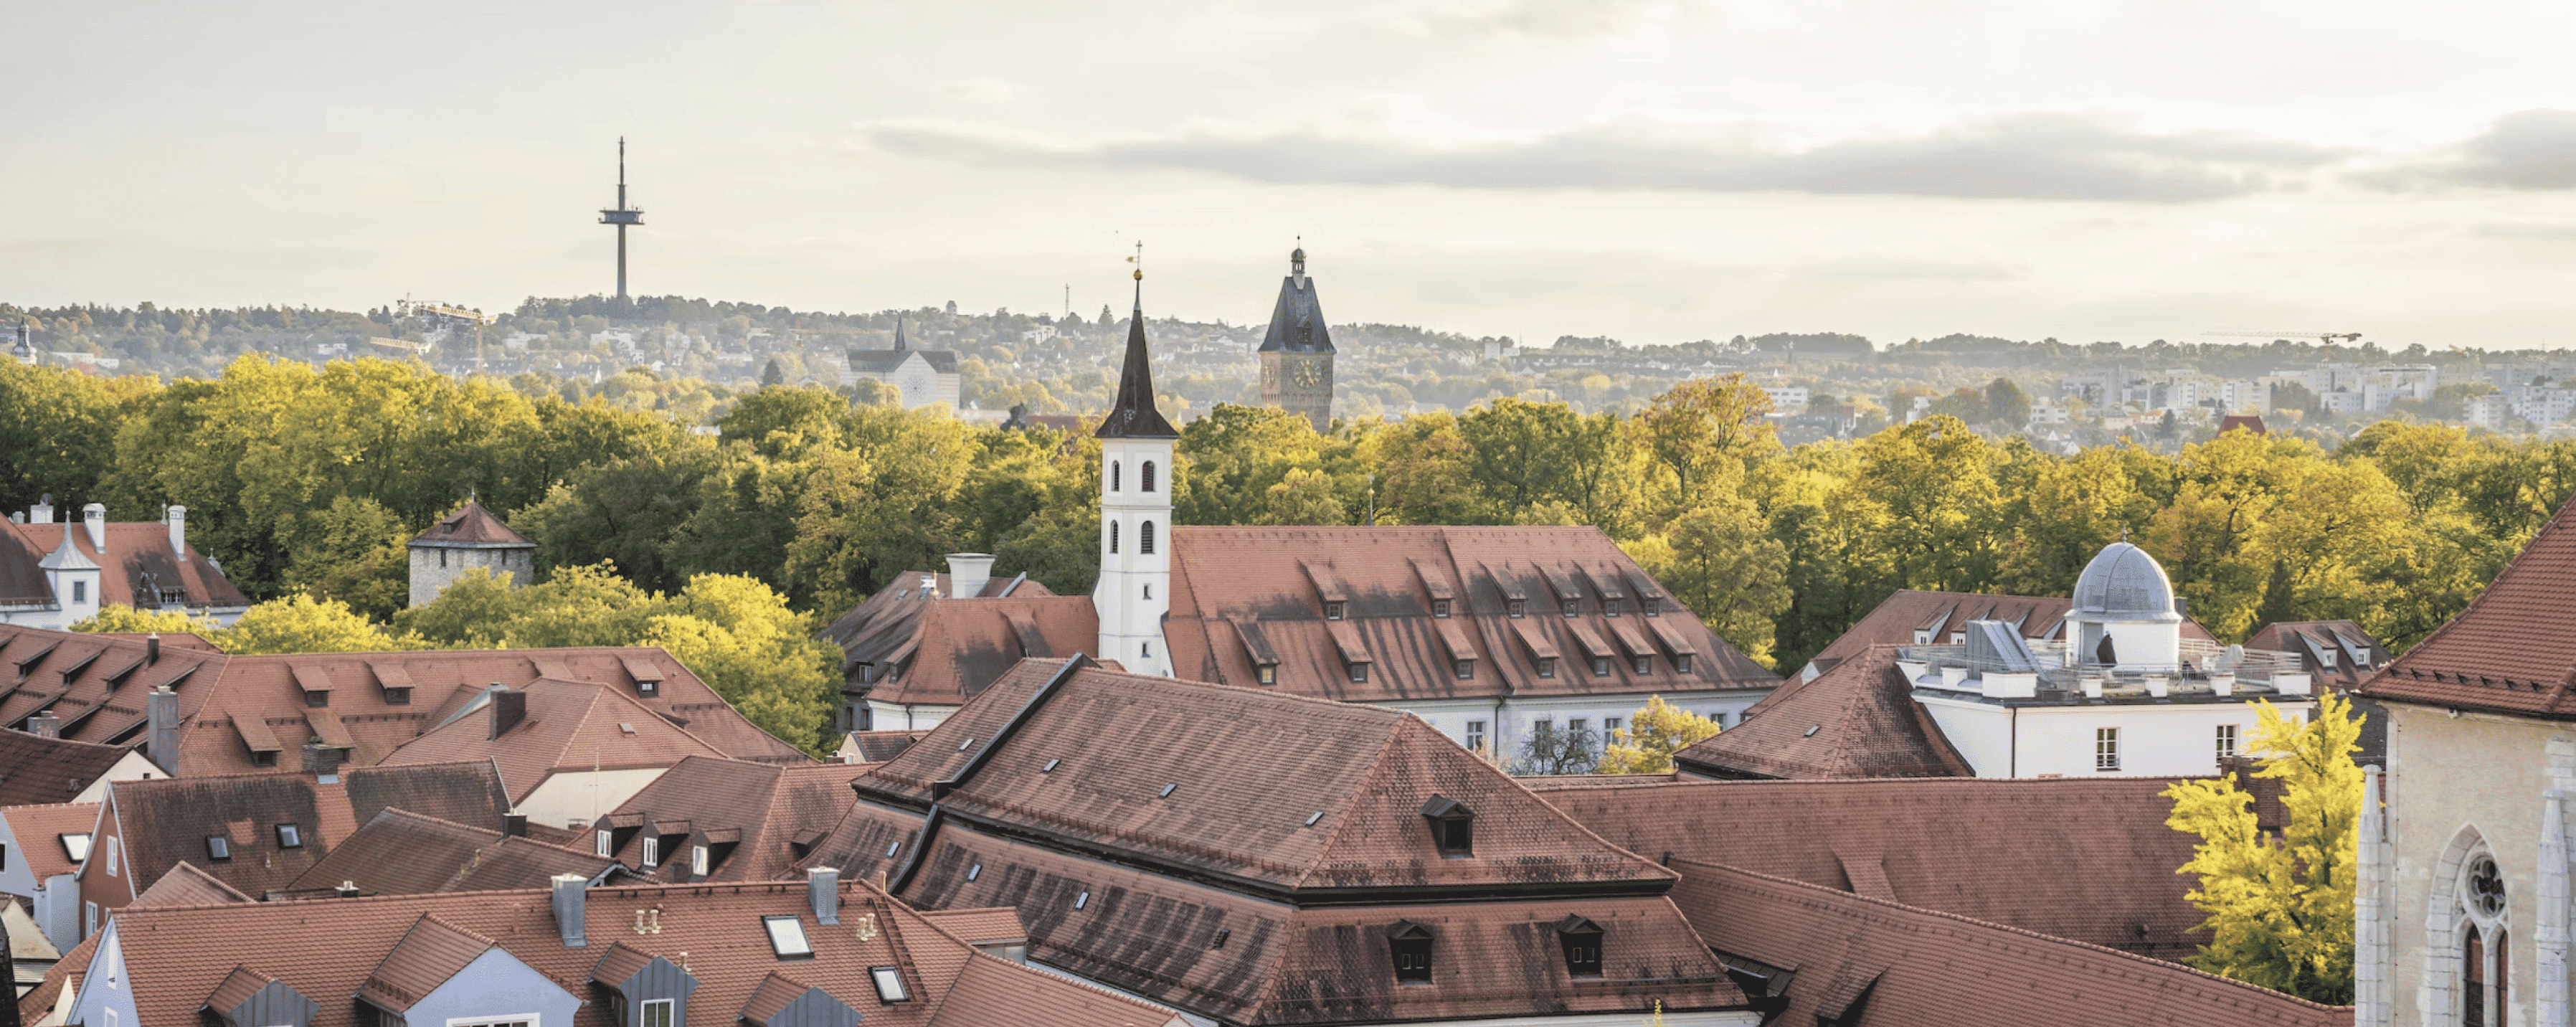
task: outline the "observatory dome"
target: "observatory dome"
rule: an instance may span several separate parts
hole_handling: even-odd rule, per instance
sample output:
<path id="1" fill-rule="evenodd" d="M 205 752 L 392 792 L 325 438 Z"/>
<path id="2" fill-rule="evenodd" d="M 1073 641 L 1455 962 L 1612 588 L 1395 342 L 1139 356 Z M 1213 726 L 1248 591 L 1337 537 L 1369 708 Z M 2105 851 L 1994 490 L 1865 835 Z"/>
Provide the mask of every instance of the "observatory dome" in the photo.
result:
<path id="1" fill-rule="evenodd" d="M 2142 549 L 2124 541 L 2108 545 L 2086 566 L 2074 588 L 2073 601 L 2076 614 L 2087 620 L 2179 622 L 2170 582 L 2159 563 Z"/>

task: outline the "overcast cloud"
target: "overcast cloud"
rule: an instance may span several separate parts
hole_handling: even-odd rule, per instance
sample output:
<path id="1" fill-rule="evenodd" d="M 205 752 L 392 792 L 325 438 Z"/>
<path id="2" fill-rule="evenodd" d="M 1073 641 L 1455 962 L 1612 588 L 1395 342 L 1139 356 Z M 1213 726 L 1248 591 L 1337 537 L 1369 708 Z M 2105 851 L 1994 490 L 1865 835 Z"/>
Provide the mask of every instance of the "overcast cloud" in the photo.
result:
<path id="1" fill-rule="evenodd" d="M 489 308 L 612 287 L 614 242 L 595 212 L 613 201 L 616 139 L 632 141 L 629 181 L 647 224 L 629 238 L 635 289 L 814 309 L 868 310 L 936 303 L 1093 313 L 1126 294 L 1124 255 L 1147 240 L 1154 312 L 1246 324 L 1265 317 L 1285 253 L 1302 236 L 1336 317 L 1542 340 L 1565 334 L 1657 342 L 1779 331 L 1854 331 L 1886 341 L 1951 332 L 2132 342 L 2287 325 L 2362 331 L 2390 345 L 2576 346 L 2576 297 L 2561 269 L 2576 253 L 2576 5 L 2454 0 L 2438 13 L 2396 0 L 2069 2 L 2058 0 L 1020 0 L 756 3 L 721 0 L 458 0 L 436 12 L 307 0 L 245 5 L 98 0 L 10 7 L 20 61 L 0 99 L 10 145 L 0 173 L 0 302 L 375 307 L 411 294 Z"/>

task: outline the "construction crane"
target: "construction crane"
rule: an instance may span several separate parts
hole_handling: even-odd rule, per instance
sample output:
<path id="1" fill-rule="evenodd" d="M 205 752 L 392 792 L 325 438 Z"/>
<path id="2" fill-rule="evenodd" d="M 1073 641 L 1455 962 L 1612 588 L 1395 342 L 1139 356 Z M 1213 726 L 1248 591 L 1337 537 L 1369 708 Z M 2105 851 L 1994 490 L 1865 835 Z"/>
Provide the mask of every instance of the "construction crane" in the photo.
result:
<path id="1" fill-rule="evenodd" d="M 2333 333 L 2306 331 L 2286 331 L 2282 332 L 2204 332 L 2204 336 L 2261 338 L 2275 340 L 2298 339 L 2316 339 L 2326 345 L 2333 345 L 2339 340 L 2347 342 L 2356 341 L 2361 338 L 2361 333 Z"/>
<path id="2" fill-rule="evenodd" d="M 454 305 L 425 301 L 413 301 L 407 298 L 396 305 L 397 316 L 415 316 L 424 320 L 469 323 L 475 327 L 475 373 L 480 374 L 483 370 L 483 328 L 495 319 L 478 310 L 459 307 Z"/>
<path id="3" fill-rule="evenodd" d="M 374 337 L 367 340 L 369 344 L 390 349 L 394 349 L 416 354 L 426 354 L 430 349 L 430 344 L 426 342 L 417 343 L 382 337 Z"/>

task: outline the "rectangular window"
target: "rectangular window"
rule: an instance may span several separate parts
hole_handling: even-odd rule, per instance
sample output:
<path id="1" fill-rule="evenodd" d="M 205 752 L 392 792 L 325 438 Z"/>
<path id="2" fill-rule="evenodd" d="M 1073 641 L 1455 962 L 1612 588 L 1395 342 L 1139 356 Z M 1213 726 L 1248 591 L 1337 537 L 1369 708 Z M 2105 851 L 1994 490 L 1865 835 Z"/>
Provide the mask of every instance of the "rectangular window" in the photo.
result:
<path id="1" fill-rule="evenodd" d="M 652 868 L 658 866 L 658 837 L 648 837 L 643 840 L 641 865 L 646 868 Z"/>
<path id="2" fill-rule="evenodd" d="M 330 692 L 326 690 L 305 690 L 304 699 L 308 708 L 327 708 L 330 703 Z"/>
<path id="3" fill-rule="evenodd" d="M 2216 726 L 2215 749 L 2218 759 L 2225 759 L 2235 756 L 2238 750 L 2238 725 L 2229 724 Z"/>
<path id="4" fill-rule="evenodd" d="M 1612 662 L 1608 656 L 1592 658 L 1592 671 L 1596 677 L 1606 677 L 1611 674 Z"/>
<path id="5" fill-rule="evenodd" d="M 303 844 L 299 827 L 294 824 L 277 824 L 276 831 L 279 846 L 284 849 L 300 848 Z"/>
<path id="6" fill-rule="evenodd" d="M 1451 617 L 1452 601 L 1447 599 L 1434 599 L 1433 604 L 1433 613 L 1435 617 L 1444 619 Z"/>
<path id="7" fill-rule="evenodd" d="M 92 835 L 88 833 L 67 833 L 59 836 L 68 857 L 74 863 L 85 862 L 89 855 Z"/>
<path id="8" fill-rule="evenodd" d="M 109 876 L 118 876 L 118 868 L 119 838 L 115 836 L 109 836 L 105 841 L 105 870 Z"/>
<path id="9" fill-rule="evenodd" d="M 72 599 L 75 604 L 86 603 L 86 580 L 75 580 L 72 584 Z"/>
<path id="10" fill-rule="evenodd" d="M 908 1001 L 908 995 L 898 967 L 890 966 L 870 967 L 871 979 L 882 1003 L 890 1004 Z"/>
<path id="11" fill-rule="evenodd" d="M 1474 661 L 1465 659 L 1456 660 L 1454 668 L 1456 677 L 1461 680 L 1472 679 L 1474 675 Z"/>
<path id="12" fill-rule="evenodd" d="M 709 857 L 708 847 L 702 845 L 692 846 L 691 857 L 691 872 L 693 876 L 703 877 L 708 873 Z"/>
<path id="13" fill-rule="evenodd" d="M 1551 657 L 1544 657 L 1535 659 L 1535 670 L 1538 677 L 1544 679 L 1553 679 L 1556 675 L 1556 659 Z"/>
<path id="14" fill-rule="evenodd" d="M 2100 772 L 2120 771 L 2119 733 L 2120 729 L 2115 727 L 2097 728 L 2096 735 L 2096 770 Z"/>
<path id="15" fill-rule="evenodd" d="M 1264 663 L 1257 666 L 1257 679 L 1260 684 L 1267 685 L 1275 684 L 1277 668 L 1275 664 Z"/>
<path id="16" fill-rule="evenodd" d="M 596 856 L 607 857 L 612 855 L 613 834 L 611 830 L 602 829 L 595 832 Z"/>
<path id="17" fill-rule="evenodd" d="M 228 836 L 209 836 L 206 840 L 209 860 L 219 863 L 227 862 L 231 859 L 230 842 Z"/>
<path id="18" fill-rule="evenodd" d="M 1651 656 L 1637 656 L 1633 658 L 1634 664 L 1634 672 L 1639 675 L 1649 675 L 1653 672 Z"/>
<path id="19" fill-rule="evenodd" d="M 1486 744 L 1487 722 L 1483 720 L 1471 720 L 1466 722 L 1464 738 L 1466 748 L 1472 751 L 1481 751 Z"/>
<path id="20" fill-rule="evenodd" d="M 1614 738 L 1622 725 L 1622 718 L 1610 717 L 1603 719 L 1603 731 L 1605 738 Z"/>
<path id="21" fill-rule="evenodd" d="M 1691 664 L 1692 658 L 1690 654 L 1678 654 L 1673 657 L 1675 672 L 1679 674 L 1691 674 Z"/>
<path id="22" fill-rule="evenodd" d="M 482 1017 L 478 1018 L 455 1018 L 447 1020 L 447 1027 L 538 1027 L 538 1014 L 527 1014 L 505 1018 Z"/>
<path id="23" fill-rule="evenodd" d="M 1354 683 L 1366 683 L 1368 679 L 1369 663 L 1354 663 L 1348 664 L 1349 680 Z"/>
<path id="24" fill-rule="evenodd" d="M 796 916 L 764 916 L 763 922 L 777 958 L 781 960 L 809 959 L 813 957 L 814 951 L 807 939 L 801 922 Z"/>
<path id="25" fill-rule="evenodd" d="M 1346 603 L 1337 601 L 1324 603 L 1325 619 L 1329 621 L 1339 621 L 1344 619 Z"/>
<path id="26" fill-rule="evenodd" d="M 1568 719 L 1566 731 L 1569 738 L 1578 738 L 1584 735 L 1588 729 L 1588 720 L 1583 718 Z"/>
<path id="27" fill-rule="evenodd" d="M 1507 601 L 1507 616 L 1516 619 L 1526 617 L 1526 600 L 1515 598 Z"/>
<path id="28" fill-rule="evenodd" d="M 1603 604 L 1604 617 L 1616 618 L 1620 615 L 1620 602 L 1615 599 L 1604 599 Z"/>
<path id="29" fill-rule="evenodd" d="M 673 1027 L 676 1001 L 672 999 L 652 999 L 643 1003 L 641 1027 Z"/>
<path id="30" fill-rule="evenodd" d="M 1647 597 L 1641 600 L 1642 610 L 1645 616 L 1656 617 L 1660 615 L 1660 599 L 1653 597 Z"/>
<path id="31" fill-rule="evenodd" d="M 383 689 L 384 699 L 387 705 L 400 706 L 410 705 L 412 700 L 412 689 L 405 687 Z"/>
<path id="32" fill-rule="evenodd" d="M 84 938 L 95 933 L 97 929 L 98 913 L 98 905 L 94 902 L 85 902 L 84 925 L 82 933 Z"/>
<path id="33" fill-rule="evenodd" d="M 1574 599 L 1565 599 L 1562 604 L 1563 617 L 1574 618 L 1579 615 L 1579 601 Z"/>

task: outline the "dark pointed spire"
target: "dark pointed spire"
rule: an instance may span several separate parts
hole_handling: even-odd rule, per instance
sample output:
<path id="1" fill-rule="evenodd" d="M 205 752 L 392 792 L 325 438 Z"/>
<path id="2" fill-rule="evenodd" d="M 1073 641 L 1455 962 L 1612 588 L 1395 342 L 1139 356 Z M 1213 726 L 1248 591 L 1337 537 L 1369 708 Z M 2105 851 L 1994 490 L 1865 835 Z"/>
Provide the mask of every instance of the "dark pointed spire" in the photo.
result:
<path id="1" fill-rule="evenodd" d="M 897 326 L 894 337 L 893 350 L 898 351 L 903 351 L 907 349 L 907 344 L 905 332 L 905 316 L 899 312 Z"/>
<path id="2" fill-rule="evenodd" d="M 1178 433 L 1157 409 L 1150 368 L 1150 357 L 1141 305 L 1141 266 L 1134 272 L 1136 294 L 1119 385 L 1108 413 L 1095 435 L 1100 438 L 1178 438 Z"/>
<path id="3" fill-rule="evenodd" d="M 1305 254 L 1301 242 L 1291 256 L 1291 274 L 1285 278 L 1263 341 L 1256 352 L 1335 353 L 1312 280 L 1305 273 Z"/>

